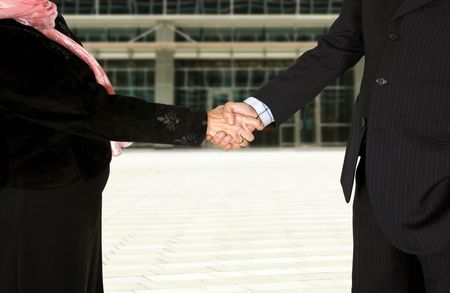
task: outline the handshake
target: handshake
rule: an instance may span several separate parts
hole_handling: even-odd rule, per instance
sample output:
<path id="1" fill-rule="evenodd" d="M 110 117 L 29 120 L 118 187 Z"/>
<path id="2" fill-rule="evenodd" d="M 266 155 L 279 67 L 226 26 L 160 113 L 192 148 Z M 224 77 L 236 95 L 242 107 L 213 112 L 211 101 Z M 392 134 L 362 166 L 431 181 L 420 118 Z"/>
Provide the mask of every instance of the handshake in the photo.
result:
<path id="1" fill-rule="evenodd" d="M 258 114 L 253 107 L 245 103 L 230 103 L 220 106 L 208 112 L 208 124 L 206 140 L 216 145 L 226 151 L 233 149 L 239 149 L 243 147 L 247 147 L 255 138 L 253 134 L 255 130 L 263 130 L 264 126 L 260 119 Z"/>

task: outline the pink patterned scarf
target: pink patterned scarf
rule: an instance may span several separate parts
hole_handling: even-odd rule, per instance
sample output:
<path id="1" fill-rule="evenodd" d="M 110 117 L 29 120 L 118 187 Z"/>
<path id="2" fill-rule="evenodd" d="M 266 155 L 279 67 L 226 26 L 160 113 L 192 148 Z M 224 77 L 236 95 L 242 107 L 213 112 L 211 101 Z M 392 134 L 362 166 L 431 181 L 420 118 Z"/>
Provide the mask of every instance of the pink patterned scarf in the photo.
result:
<path id="1" fill-rule="evenodd" d="M 108 93 L 114 95 L 114 90 L 106 74 L 100 65 L 92 55 L 75 41 L 62 33 L 55 29 L 55 20 L 58 14 L 57 8 L 55 4 L 47 0 L 0 0 L 0 19 L 13 19 L 20 23 L 34 28 L 39 31 L 48 38 L 63 46 L 74 54 L 88 64 L 91 69 L 94 73 L 97 81 L 100 85 L 104 86 Z M 133 143 L 125 142 L 111 142 L 111 147 L 113 156 L 120 156 L 122 148 L 128 147 Z"/>

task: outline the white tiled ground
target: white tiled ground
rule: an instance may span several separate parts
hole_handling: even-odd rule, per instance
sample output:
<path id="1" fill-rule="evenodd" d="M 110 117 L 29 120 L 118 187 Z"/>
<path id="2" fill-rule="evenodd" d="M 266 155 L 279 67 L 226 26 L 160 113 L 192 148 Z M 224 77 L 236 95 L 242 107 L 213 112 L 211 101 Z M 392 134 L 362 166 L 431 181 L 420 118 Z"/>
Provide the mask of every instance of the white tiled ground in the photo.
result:
<path id="1" fill-rule="evenodd" d="M 342 148 L 332 149 L 250 150 L 228 153 L 211 150 L 178 151 L 168 150 L 129 150 L 121 157 L 113 161 L 111 177 L 104 194 L 104 226 L 103 233 L 105 289 L 107 293 L 239 293 L 243 292 L 274 293 L 349 293 L 350 287 L 352 242 L 351 237 L 351 206 L 345 203 L 339 184 L 339 179 L 344 152 Z"/>

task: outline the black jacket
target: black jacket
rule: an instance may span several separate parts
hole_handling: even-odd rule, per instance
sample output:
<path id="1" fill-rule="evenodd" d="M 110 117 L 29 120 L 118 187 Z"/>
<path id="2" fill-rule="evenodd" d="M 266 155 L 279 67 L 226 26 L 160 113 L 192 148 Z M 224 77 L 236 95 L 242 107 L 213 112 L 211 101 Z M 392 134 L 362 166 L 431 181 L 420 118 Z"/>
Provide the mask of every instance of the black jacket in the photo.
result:
<path id="1" fill-rule="evenodd" d="M 319 40 L 318 46 L 302 55 L 293 66 L 258 91 L 253 95 L 267 104 L 272 111 L 277 123 L 281 123 L 314 98 L 332 81 L 342 74 L 365 56 L 365 69 L 361 89 L 355 104 L 351 131 L 342 171 L 341 182 L 347 201 L 351 198 L 355 169 L 362 140 L 366 136 L 366 168 L 368 189 L 375 213 L 384 231 L 394 244 L 406 251 L 416 253 L 436 252 L 450 245 L 450 0 L 403 0 L 399 6 L 396 1 L 384 0 L 344 0 L 343 7 L 340 15 L 327 34 Z"/>
<path id="2" fill-rule="evenodd" d="M 148 103 L 135 98 L 116 95 L 109 95 L 103 87 L 97 84 L 94 76 L 88 65 L 60 45 L 50 40 L 34 29 L 20 24 L 12 20 L 0 20 L 0 187 L 13 187 L 31 189 L 45 189 L 58 187 L 94 177 L 107 167 L 111 159 L 110 140 L 189 145 L 198 145 L 204 140 L 207 124 L 207 116 L 205 111 Z M 57 29 L 74 38 L 60 15 L 57 20 Z"/>

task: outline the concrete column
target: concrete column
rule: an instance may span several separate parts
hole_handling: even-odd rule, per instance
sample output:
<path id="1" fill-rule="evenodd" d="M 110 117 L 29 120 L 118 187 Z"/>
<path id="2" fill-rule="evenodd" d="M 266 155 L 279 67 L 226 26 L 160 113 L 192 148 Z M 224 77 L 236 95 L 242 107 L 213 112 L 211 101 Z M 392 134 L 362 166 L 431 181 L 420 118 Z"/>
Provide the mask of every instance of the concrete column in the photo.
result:
<path id="1" fill-rule="evenodd" d="M 165 104 L 174 104 L 175 100 L 174 98 L 175 78 L 175 61 L 174 57 L 175 51 L 167 49 L 166 49 L 156 51 L 155 78 L 155 102 Z M 170 27 L 171 24 L 167 22 L 162 22 L 160 28 L 156 32 L 156 42 L 174 42 L 175 38 L 175 33 Z"/>
<path id="2" fill-rule="evenodd" d="M 361 87 L 364 70 L 364 66 L 365 58 L 364 56 L 354 67 L 354 86 L 355 90 L 354 93 L 354 100 L 356 100 L 356 98 L 359 93 L 360 87 Z"/>
<path id="3" fill-rule="evenodd" d="M 300 145 L 302 144 L 301 137 L 301 132 L 302 126 L 301 115 L 301 111 L 299 111 L 295 114 L 294 118 L 295 120 L 294 133 L 294 138 L 295 138 L 294 142 L 296 147 L 302 146 Z"/>
<path id="4" fill-rule="evenodd" d="M 316 97 L 315 102 L 315 109 L 314 107 L 315 115 L 315 133 L 316 145 L 319 145 L 323 144 L 322 131 L 322 117 L 321 113 L 322 113 L 321 109 L 322 105 L 321 103 L 322 97 L 322 93 Z"/>

